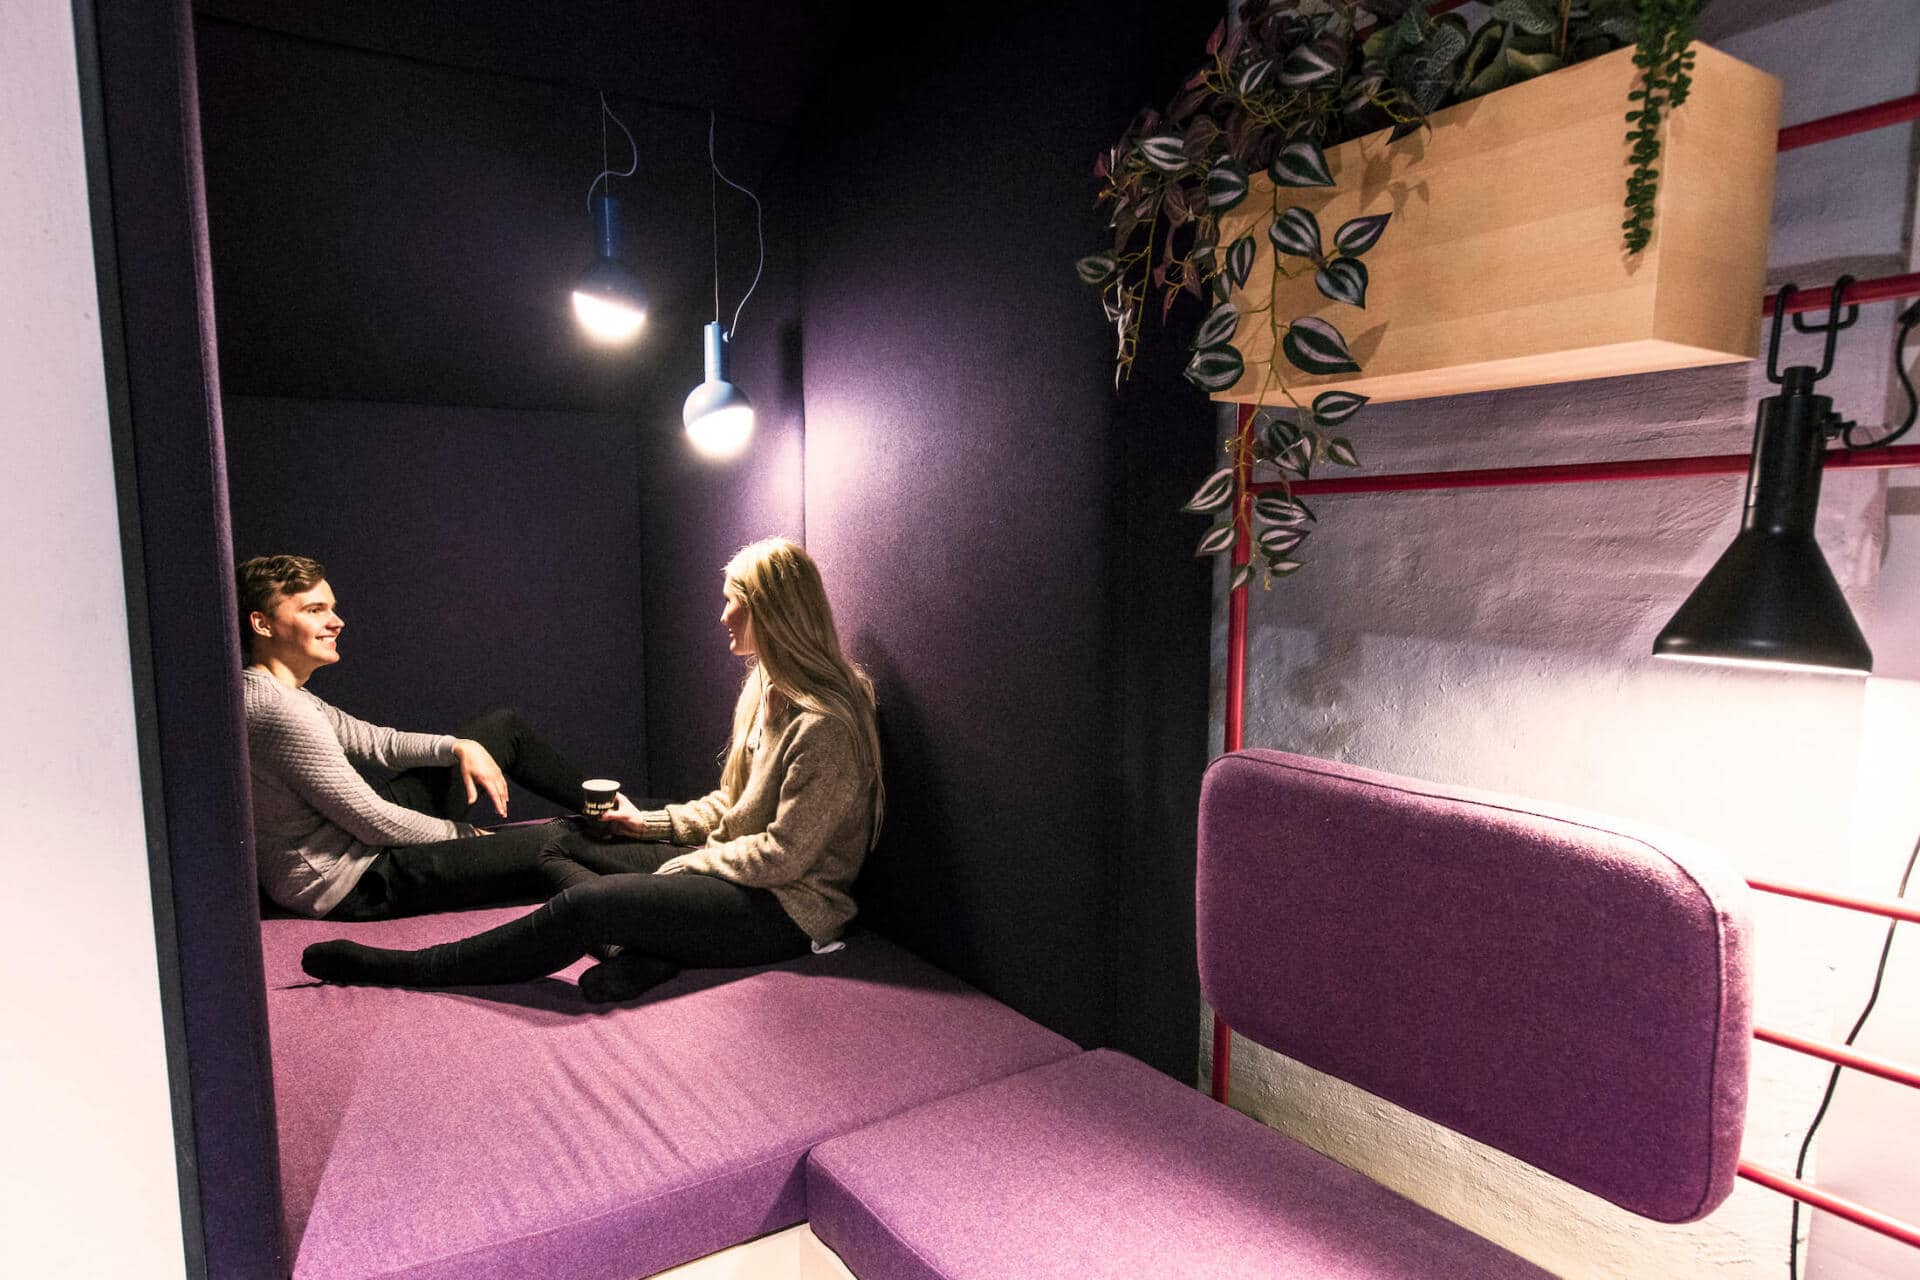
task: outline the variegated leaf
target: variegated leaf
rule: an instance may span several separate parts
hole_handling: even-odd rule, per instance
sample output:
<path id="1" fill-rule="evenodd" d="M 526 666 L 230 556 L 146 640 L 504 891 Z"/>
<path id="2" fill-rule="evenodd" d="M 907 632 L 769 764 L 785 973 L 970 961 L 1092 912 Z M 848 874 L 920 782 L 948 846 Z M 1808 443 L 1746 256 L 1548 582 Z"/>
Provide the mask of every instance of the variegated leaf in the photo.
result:
<path id="1" fill-rule="evenodd" d="M 1292 499 L 1278 494 L 1266 494 L 1255 498 L 1252 505 L 1253 515 L 1260 521 L 1269 525 L 1291 528 L 1304 523 L 1309 519 L 1304 506 Z"/>
<path id="2" fill-rule="evenodd" d="M 1228 587 L 1229 593 L 1239 590 L 1245 586 L 1251 574 L 1252 567 L 1250 563 L 1234 566 L 1231 573 Z"/>
<path id="3" fill-rule="evenodd" d="M 1376 65 L 1371 65 L 1357 76 L 1348 79 L 1342 90 L 1341 107 L 1345 113 L 1355 114 L 1369 106 L 1385 87 L 1385 72 Z"/>
<path id="4" fill-rule="evenodd" d="M 1269 167 L 1269 176 L 1276 186 L 1297 187 L 1329 187 L 1335 185 L 1322 149 L 1315 143 L 1303 140 L 1291 143 L 1282 148 Z"/>
<path id="5" fill-rule="evenodd" d="M 1360 465 L 1357 455 L 1350 441 L 1344 438 L 1334 438 L 1327 443 L 1327 456 L 1334 462 L 1342 466 L 1356 467 Z"/>
<path id="6" fill-rule="evenodd" d="M 1204 391 L 1213 392 L 1225 390 L 1239 380 L 1244 370 L 1243 358 L 1240 352 L 1229 344 L 1205 348 L 1195 353 L 1183 375 Z"/>
<path id="7" fill-rule="evenodd" d="M 1283 351 L 1288 360 L 1305 373 L 1319 375 L 1359 372 L 1360 368 L 1353 358 L 1343 337 L 1333 325 L 1316 317 L 1304 317 L 1292 323 L 1283 339 Z"/>
<path id="8" fill-rule="evenodd" d="M 1266 566 L 1269 573 L 1275 576 L 1287 576 L 1303 567 L 1303 562 L 1290 559 L 1276 559 L 1268 558 Z"/>
<path id="9" fill-rule="evenodd" d="M 1113 257 L 1106 255 L 1093 255 L 1079 259 L 1075 265 L 1076 271 L 1083 282 L 1094 286 L 1102 285 L 1112 278 L 1117 268 L 1117 263 Z"/>
<path id="10" fill-rule="evenodd" d="M 1305 475 L 1311 463 L 1313 451 L 1313 443 L 1310 437 L 1300 436 L 1275 453 L 1275 464 Z"/>
<path id="11" fill-rule="evenodd" d="M 1153 168 L 1165 172 L 1177 172 L 1185 168 L 1187 163 L 1184 141 L 1179 135 L 1161 134 L 1143 138 L 1138 145 L 1141 154 Z"/>
<path id="12" fill-rule="evenodd" d="M 1303 88 L 1313 86 L 1337 77 L 1340 68 L 1328 55 L 1326 50 L 1315 44 L 1296 48 L 1285 60 L 1279 73 L 1279 83 L 1288 88 Z"/>
<path id="13" fill-rule="evenodd" d="M 1248 173 L 1244 164 L 1233 157 L 1225 157 L 1214 165 L 1207 175 L 1207 203 L 1209 208 L 1222 212 L 1232 209 L 1243 201 L 1248 192 Z"/>
<path id="14" fill-rule="evenodd" d="M 1268 421 L 1262 428 L 1260 438 L 1269 457 L 1277 457 L 1300 439 L 1299 429 L 1291 422 L 1281 417 Z"/>
<path id="15" fill-rule="evenodd" d="M 1238 237 L 1229 247 L 1226 256 L 1226 273 L 1236 288 L 1244 287 L 1251 274 L 1257 251 L 1256 244 L 1252 234 Z"/>
<path id="16" fill-rule="evenodd" d="M 1273 63 L 1271 59 L 1258 59 L 1250 64 L 1241 71 L 1237 81 L 1237 89 L 1243 97 L 1253 94 L 1258 90 L 1271 71 Z"/>
<path id="17" fill-rule="evenodd" d="M 1271 527 L 1261 531 L 1256 540 L 1261 551 L 1268 557 L 1281 556 L 1297 547 L 1307 537 L 1306 532 L 1295 528 Z"/>
<path id="18" fill-rule="evenodd" d="M 1235 542 L 1235 528 L 1232 520 L 1212 526 L 1199 542 L 1195 552 L 1196 557 L 1217 554 L 1230 550 Z"/>
<path id="19" fill-rule="evenodd" d="M 1323 427 L 1333 427 L 1350 417 L 1368 402 L 1368 397 L 1349 392 L 1335 390 L 1321 393 L 1313 400 L 1312 411 L 1315 421 Z"/>
<path id="20" fill-rule="evenodd" d="M 1387 213 L 1356 218 L 1343 223 L 1335 234 L 1335 244 L 1339 252 L 1350 257 L 1360 257 L 1378 241 L 1392 215 Z"/>
<path id="21" fill-rule="evenodd" d="M 1290 255 L 1315 259 L 1321 256 L 1321 235 L 1318 221 L 1310 211 L 1297 207 L 1291 207 L 1278 216 L 1269 228 L 1269 239 L 1279 251 Z"/>
<path id="22" fill-rule="evenodd" d="M 1364 309 L 1368 277 L 1367 269 L 1357 259 L 1340 256 L 1316 271 L 1315 280 L 1319 291 L 1328 299 Z"/>
<path id="23" fill-rule="evenodd" d="M 1229 302 L 1216 307 L 1201 321 L 1193 340 L 1193 346 L 1197 349 L 1219 346 L 1230 341 L 1236 332 L 1239 316 L 1238 309 Z"/>
<path id="24" fill-rule="evenodd" d="M 1234 489 L 1234 474 L 1232 468 L 1224 468 L 1210 475 L 1181 511 L 1188 513 L 1205 514 L 1220 510 L 1230 502 Z"/>
<path id="25" fill-rule="evenodd" d="M 1551 5 L 1539 3 L 1535 0 L 1498 0 L 1490 14 L 1491 19 L 1510 24 L 1529 35 L 1542 36 L 1551 34 L 1559 23 Z"/>

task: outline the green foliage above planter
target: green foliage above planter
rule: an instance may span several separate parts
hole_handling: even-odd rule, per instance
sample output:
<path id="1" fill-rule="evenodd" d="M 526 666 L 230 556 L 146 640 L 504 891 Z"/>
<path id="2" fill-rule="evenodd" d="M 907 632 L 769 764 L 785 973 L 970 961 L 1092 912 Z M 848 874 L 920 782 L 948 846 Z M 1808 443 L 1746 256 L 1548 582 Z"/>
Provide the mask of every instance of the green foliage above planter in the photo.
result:
<path id="1" fill-rule="evenodd" d="M 1421 128 L 1432 111 L 1640 41 L 1645 85 L 1632 105 L 1637 170 L 1628 190 L 1627 244 L 1638 252 L 1652 215 L 1659 122 L 1685 95 L 1692 17 L 1706 0 L 1498 0 L 1477 31 L 1457 14 L 1432 15 L 1428 0 L 1242 0 L 1235 26 L 1219 25 L 1207 41 L 1205 59 L 1163 111 L 1143 109 L 1095 163 L 1112 234 L 1110 247 L 1075 264 L 1081 280 L 1102 290 L 1104 311 L 1115 332 L 1115 385 L 1130 373 L 1145 316 L 1155 302 L 1163 323 L 1184 296 L 1198 317 L 1185 376 L 1208 393 L 1223 391 L 1250 375 L 1234 335 L 1248 322 L 1271 325 L 1275 339 L 1256 399 L 1290 402 L 1236 448 L 1235 465 L 1209 478 L 1186 510 L 1218 517 L 1200 545 L 1200 555 L 1231 550 L 1237 529 L 1247 532 L 1269 578 L 1300 568 L 1296 553 L 1315 517 L 1291 496 L 1290 484 L 1321 462 L 1358 465 L 1354 446 L 1330 431 L 1364 404 L 1364 397 L 1329 391 L 1303 406 L 1287 387 L 1297 374 L 1322 375 L 1361 371 L 1343 333 L 1324 318 L 1243 314 L 1229 298 L 1247 284 L 1258 254 L 1252 234 L 1220 244 L 1220 218 L 1249 198 L 1252 174 L 1264 172 L 1273 185 L 1273 216 L 1266 229 L 1277 276 L 1311 271 L 1321 296 L 1363 310 L 1372 279 L 1362 257 L 1387 231 L 1389 214 L 1354 218 L 1327 234 L 1310 210 L 1286 202 L 1286 190 L 1332 187 L 1326 148 L 1387 127 L 1395 140 Z M 1234 482 L 1258 463 L 1275 467 L 1285 493 L 1255 502 Z"/>

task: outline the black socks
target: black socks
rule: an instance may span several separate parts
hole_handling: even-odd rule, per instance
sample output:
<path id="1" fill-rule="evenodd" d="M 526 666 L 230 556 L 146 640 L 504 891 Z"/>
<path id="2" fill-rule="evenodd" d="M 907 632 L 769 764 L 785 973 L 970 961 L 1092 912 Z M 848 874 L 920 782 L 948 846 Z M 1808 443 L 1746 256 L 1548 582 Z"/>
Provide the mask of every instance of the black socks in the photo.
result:
<path id="1" fill-rule="evenodd" d="M 583 971 L 577 983 L 582 998 L 594 1003 L 613 1003 L 628 1000 L 675 976 L 679 971 L 676 966 L 664 960 L 626 950 L 614 957 Z"/>
<path id="2" fill-rule="evenodd" d="M 375 948 L 345 940 L 333 940 L 310 945 L 302 952 L 302 968 L 310 976 L 325 982 L 350 985 L 414 985 L 425 973 L 426 965 L 405 963 L 414 959 L 414 953 Z"/>
<path id="3" fill-rule="evenodd" d="M 345 940 L 333 940 L 309 945 L 302 954 L 302 968 L 309 976 L 324 982 L 345 985 L 432 987 L 450 985 L 439 962 L 444 947 L 431 947 L 418 951 L 388 950 Z M 577 985 L 582 998 L 592 1003 L 615 1003 L 628 1000 L 675 976 L 680 971 L 671 962 L 627 950 L 583 972 Z M 512 981 L 510 977 L 487 975 L 495 981 Z M 487 981 L 487 977 L 472 975 L 466 981 Z"/>

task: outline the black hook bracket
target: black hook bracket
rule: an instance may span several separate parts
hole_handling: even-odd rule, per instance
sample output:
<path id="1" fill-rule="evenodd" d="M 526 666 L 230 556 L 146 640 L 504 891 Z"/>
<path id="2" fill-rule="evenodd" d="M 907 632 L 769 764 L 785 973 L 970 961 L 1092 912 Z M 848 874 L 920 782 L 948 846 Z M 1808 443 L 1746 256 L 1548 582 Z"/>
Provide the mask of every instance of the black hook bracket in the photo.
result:
<path id="1" fill-rule="evenodd" d="M 1808 385 L 1829 375 L 1833 365 L 1838 334 L 1856 323 L 1859 309 L 1857 304 L 1841 304 L 1845 291 L 1854 281 L 1854 277 L 1843 274 L 1832 284 L 1826 317 L 1818 322 L 1808 322 L 1801 314 L 1793 314 L 1793 326 L 1798 333 L 1825 334 L 1822 362 L 1817 370 L 1803 366 L 1795 367 L 1806 371 L 1802 375 Z M 1787 376 L 1778 367 L 1779 349 L 1784 320 L 1789 311 L 1791 301 L 1799 290 L 1790 282 L 1782 285 L 1777 294 L 1769 341 L 1767 372 L 1769 382 L 1783 386 Z"/>

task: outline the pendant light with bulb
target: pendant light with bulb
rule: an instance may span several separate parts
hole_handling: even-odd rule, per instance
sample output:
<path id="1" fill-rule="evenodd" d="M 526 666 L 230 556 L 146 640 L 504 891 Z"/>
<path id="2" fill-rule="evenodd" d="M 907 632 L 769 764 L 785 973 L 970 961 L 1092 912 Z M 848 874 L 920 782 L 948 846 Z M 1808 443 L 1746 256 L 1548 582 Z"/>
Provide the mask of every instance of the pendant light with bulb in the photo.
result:
<path id="1" fill-rule="evenodd" d="M 596 342 L 612 345 L 630 342 L 645 324 L 647 309 L 646 297 L 637 277 L 621 259 L 620 203 L 610 192 L 610 178 L 632 176 L 637 170 L 637 147 L 629 130 L 610 109 L 603 91 L 599 96 L 601 116 L 603 168 L 590 185 L 587 202 L 593 218 L 595 257 L 576 279 L 572 292 L 572 304 L 577 320 L 586 334 Z M 626 171 L 612 171 L 607 163 L 607 120 L 611 118 L 626 136 L 633 155 Z M 604 182 L 609 188 L 600 192 Z"/>
<path id="2" fill-rule="evenodd" d="M 764 266 L 764 233 L 761 204 L 756 194 L 725 176 L 718 168 L 715 146 L 716 113 L 710 112 L 709 141 L 713 238 L 714 320 L 704 326 L 704 381 L 687 396 L 683 409 L 683 421 L 694 448 L 710 458 L 721 459 L 737 456 L 750 440 L 754 425 L 754 411 L 747 394 L 730 380 L 730 349 L 741 311 L 757 284 Z M 718 236 L 717 186 L 722 180 L 754 201 L 760 260 L 753 280 L 736 309 L 732 324 L 723 329 L 721 323 Z"/>

